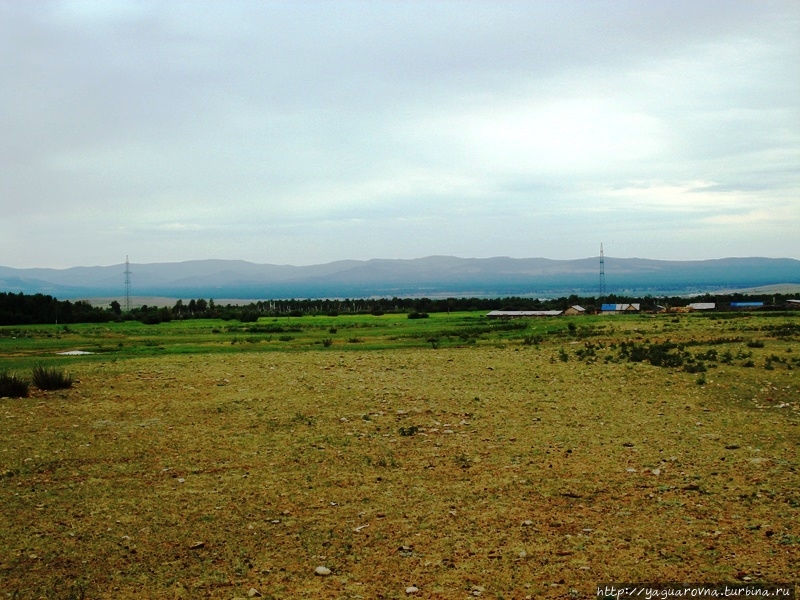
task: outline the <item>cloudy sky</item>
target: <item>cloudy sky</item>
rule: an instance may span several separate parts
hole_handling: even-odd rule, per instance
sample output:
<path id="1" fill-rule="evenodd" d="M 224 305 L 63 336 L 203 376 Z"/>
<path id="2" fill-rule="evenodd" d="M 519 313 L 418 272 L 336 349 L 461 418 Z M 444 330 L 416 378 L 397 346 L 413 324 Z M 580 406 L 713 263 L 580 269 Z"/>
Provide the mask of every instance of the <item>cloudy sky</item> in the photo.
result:
<path id="1" fill-rule="evenodd" d="M 0 265 L 15 267 L 63 267 L 153 262 L 217 258 L 300 265 L 344 259 L 413 258 L 431 255 L 573 258 L 596 256 L 603 241 L 606 256 L 687 259 L 745 256 L 800 257 L 800 3 L 795 0 L 441 1 L 92 1 L 0 1 Z"/>

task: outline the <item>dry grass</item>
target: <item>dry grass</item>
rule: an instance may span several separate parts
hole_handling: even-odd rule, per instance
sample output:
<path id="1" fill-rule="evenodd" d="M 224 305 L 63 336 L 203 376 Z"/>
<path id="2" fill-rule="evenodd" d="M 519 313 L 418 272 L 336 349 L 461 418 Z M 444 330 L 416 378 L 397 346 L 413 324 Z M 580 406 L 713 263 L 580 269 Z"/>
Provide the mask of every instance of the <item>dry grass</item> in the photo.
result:
<path id="1" fill-rule="evenodd" d="M 15 598 L 235 598 L 254 588 L 267 598 L 402 598 L 412 584 L 423 598 L 594 598 L 594 585 L 607 581 L 785 581 L 795 579 L 800 561 L 800 477 L 797 472 L 798 388 L 794 372 L 783 364 L 770 371 L 723 364 L 705 373 L 706 385 L 698 385 L 696 375 L 639 363 L 579 363 L 568 345 L 510 347 L 173 356 L 73 364 L 74 388 L 0 402 L 0 524 L 0 590 Z M 328 577 L 314 575 L 319 564 L 332 570 Z M 570 361 L 559 360 L 561 347 L 570 350 Z M 781 352 L 797 346 L 784 340 Z M 759 353 L 777 352 L 771 343 Z"/>

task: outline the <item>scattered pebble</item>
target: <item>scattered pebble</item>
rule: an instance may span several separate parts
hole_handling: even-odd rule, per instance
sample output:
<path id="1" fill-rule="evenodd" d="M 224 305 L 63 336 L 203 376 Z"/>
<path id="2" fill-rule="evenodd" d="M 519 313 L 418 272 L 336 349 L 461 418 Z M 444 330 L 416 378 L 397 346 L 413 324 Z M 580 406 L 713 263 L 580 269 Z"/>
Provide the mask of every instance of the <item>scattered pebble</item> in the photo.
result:
<path id="1" fill-rule="evenodd" d="M 250 589 L 247 594 L 250 598 L 258 597 L 262 597 L 262 595 L 259 591 L 254 588 L 250 588 Z"/>
<path id="2" fill-rule="evenodd" d="M 319 566 L 315 568 L 315 574 L 319 576 L 328 576 L 331 574 L 331 570 L 328 568 L 324 566 Z"/>
<path id="3" fill-rule="evenodd" d="M 408 595 L 416 594 L 419 590 L 420 589 L 415 586 L 409 586 L 405 589 L 405 593 Z"/>

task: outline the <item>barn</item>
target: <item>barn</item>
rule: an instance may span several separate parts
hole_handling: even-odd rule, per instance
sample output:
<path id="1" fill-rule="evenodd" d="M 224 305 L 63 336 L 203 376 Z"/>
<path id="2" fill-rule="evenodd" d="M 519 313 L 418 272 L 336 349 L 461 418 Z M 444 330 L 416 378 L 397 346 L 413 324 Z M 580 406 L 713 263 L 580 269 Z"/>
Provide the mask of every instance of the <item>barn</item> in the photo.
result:
<path id="1" fill-rule="evenodd" d="M 688 304 L 687 308 L 692 311 L 715 310 L 716 304 L 712 302 L 697 302 Z"/>

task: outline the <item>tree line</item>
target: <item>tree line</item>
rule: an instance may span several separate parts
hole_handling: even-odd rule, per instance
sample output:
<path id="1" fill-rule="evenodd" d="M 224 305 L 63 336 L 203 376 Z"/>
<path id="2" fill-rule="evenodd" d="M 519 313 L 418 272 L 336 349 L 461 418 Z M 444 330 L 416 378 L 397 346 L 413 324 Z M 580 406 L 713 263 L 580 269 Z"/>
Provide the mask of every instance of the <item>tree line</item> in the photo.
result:
<path id="1" fill-rule="evenodd" d="M 640 303 L 642 311 L 653 311 L 661 307 L 681 307 L 693 302 L 715 302 L 721 311 L 733 301 L 763 301 L 766 309 L 781 309 L 792 296 L 782 294 L 760 295 L 731 294 L 719 295 L 708 294 L 691 298 L 679 297 L 637 297 L 612 294 L 601 298 L 572 295 L 555 299 L 542 299 L 519 297 L 489 298 L 466 297 L 458 298 L 399 298 L 337 299 L 298 299 L 262 300 L 243 305 L 219 305 L 212 299 L 179 300 L 171 307 L 142 305 L 124 312 L 119 302 L 113 301 L 106 307 L 97 307 L 84 300 L 75 301 L 59 300 L 49 295 L 0 292 L 0 325 L 97 323 L 133 320 L 148 324 L 184 319 L 220 319 L 253 322 L 262 317 L 317 315 L 411 313 L 424 314 L 457 311 L 524 310 L 564 310 L 573 305 L 580 305 L 590 313 L 599 309 L 603 303 Z"/>

